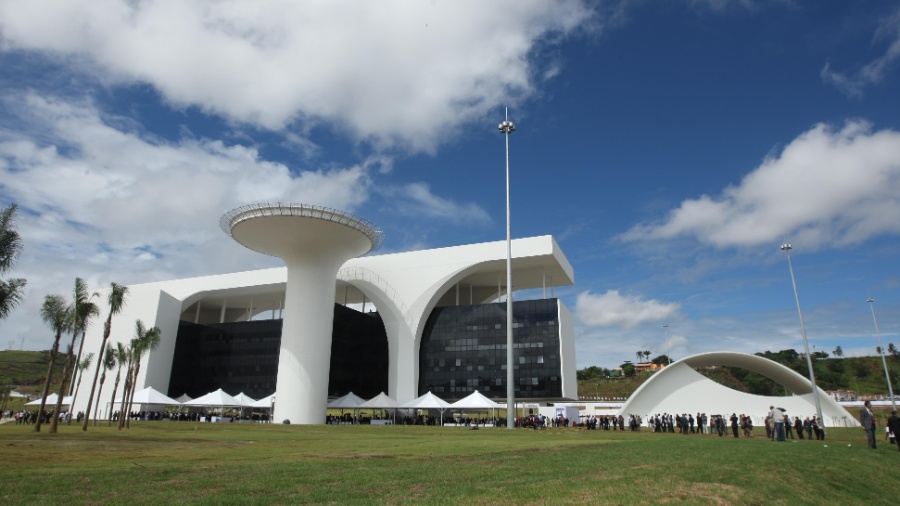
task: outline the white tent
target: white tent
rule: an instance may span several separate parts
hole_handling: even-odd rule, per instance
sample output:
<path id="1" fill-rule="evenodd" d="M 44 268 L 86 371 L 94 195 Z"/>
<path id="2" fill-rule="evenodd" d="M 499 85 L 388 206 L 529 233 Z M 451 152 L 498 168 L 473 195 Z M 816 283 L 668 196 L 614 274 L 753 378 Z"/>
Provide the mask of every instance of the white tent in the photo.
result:
<path id="1" fill-rule="evenodd" d="M 328 403 L 326 407 L 333 409 L 356 409 L 366 401 L 352 392 L 349 393 Z"/>
<path id="2" fill-rule="evenodd" d="M 135 392 L 132 403 L 144 405 L 150 404 L 176 406 L 181 404 L 180 402 L 165 395 L 151 387 L 147 387 L 142 390 Z M 115 404 L 120 404 L 124 401 L 121 398 L 114 401 Z"/>
<path id="3" fill-rule="evenodd" d="M 177 401 L 181 404 L 185 403 L 193 399 L 185 393 L 175 399 Z"/>
<path id="4" fill-rule="evenodd" d="M 499 404 L 486 397 L 477 390 L 470 395 L 451 404 L 451 408 L 456 409 L 498 409 L 504 407 Z"/>
<path id="5" fill-rule="evenodd" d="M 225 392 L 221 388 L 217 390 L 200 397 L 184 403 L 185 406 L 216 407 L 242 407 L 245 405 Z"/>
<path id="6" fill-rule="evenodd" d="M 49 406 L 55 408 L 58 397 L 57 393 L 54 393 L 47 396 L 45 404 L 45 407 Z M 72 396 L 64 396 L 63 399 L 62 406 L 69 406 L 72 401 Z M 37 399 L 25 404 L 27 406 L 40 406 L 41 402 L 41 399 Z"/>
<path id="7" fill-rule="evenodd" d="M 258 400 L 252 403 L 249 407 L 256 408 L 271 408 L 273 399 L 276 393 L 273 394 Z"/>
<path id="8" fill-rule="evenodd" d="M 494 410 L 504 407 L 499 404 L 486 397 L 476 390 L 470 395 L 451 404 L 451 408 L 460 410 L 483 411 L 490 409 L 492 418 L 494 418 Z"/>
<path id="9" fill-rule="evenodd" d="M 396 409 L 398 405 L 398 402 L 383 392 L 369 400 L 362 403 L 359 407 L 361 409 L 389 409 L 393 410 L 394 418 L 394 424 L 396 421 Z"/>
<path id="10" fill-rule="evenodd" d="M 383 392 L 369 400 L 364 402 L 359 406 L 360 408 L 389 409 L 393 409 L 398 407 L 398 402 Z"/>
<path id="11" fill-rule="evenodd" d="M 423 395 L 406 403 L 401 404 L 398 408 L 407 409 L 436 409 L 440 411 L 441 425 L 443 425 L 443 412 L 450 408 L 450 404 L 435 395 L 429 391 Z"/>
<path id="12" fill-rule="evenodd" d="M 238 401 L 242 402 L 244 407 L 251 407 L 256 401 L 242 392 L 233 397 Z"/>

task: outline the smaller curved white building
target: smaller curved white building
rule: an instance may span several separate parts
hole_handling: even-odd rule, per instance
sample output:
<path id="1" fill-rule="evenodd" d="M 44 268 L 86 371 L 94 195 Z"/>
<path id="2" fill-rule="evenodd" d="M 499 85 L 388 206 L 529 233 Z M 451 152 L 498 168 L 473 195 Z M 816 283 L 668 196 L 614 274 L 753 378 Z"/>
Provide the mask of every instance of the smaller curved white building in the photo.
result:
<path id="1" fill-rule="evenodd" d="M 812 384 L 809 379 L 778 363 L 760 356 L 734 352 L 711 352 L 692 356 L 676 361 L 655 374 L 637 389 L 620 410 L 622 415 L 634 414 L 644 417 L 657 414 L 698 413 L 729 415 L 735 413 L 761 417 L 770 411 L 770 406 L 783 407 L 791 418 L 798 416 L 802 419 L 816 415 L 816 405 Z M 792 396 L 762 396 L 737 391 L 720 384 L 697 372 L 696 367 L 727 366 L 747 369 L 771 379 L 791 392 Z M 819 387 L 818 392 L 825 426 L 860 426 L 856 419 L 823 390 Z"/>

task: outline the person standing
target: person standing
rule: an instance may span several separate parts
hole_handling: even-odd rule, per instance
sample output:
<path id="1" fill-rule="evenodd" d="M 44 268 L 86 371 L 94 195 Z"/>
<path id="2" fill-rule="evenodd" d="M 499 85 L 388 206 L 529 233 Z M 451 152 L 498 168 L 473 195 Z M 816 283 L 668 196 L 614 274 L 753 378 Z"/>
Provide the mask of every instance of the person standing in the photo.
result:
<path id="1" fill-rule="evenodd" d="M 731 418 L 730 416 L 731 427 L 734 439 L 739 437 L 738 430 L 738 418 L 736 414 L 732 412 Z"/>
<path id="2" fill-rule="evenodd" d="M 867 400 L 864 404 L 864 406 L 860 411 L 860 422 L 867 435 L 868 443 L 868 447 L 872 449 L 876 449 L 876 435 L 875 437 L 876 426 L 875 417 L 871 410 L 871 402 Z"/>
<path id="3" fill-rule="evenodd" d="M 774 425 L 774 441 L 785 442 L 784 417 L 783 409 L 770 406 L 771 411 L 769 415 L 773 421 Z"/>
<path id="4" fill-rule="evenodd" d="M 784 415 L 784 419 L 785 437 L 790 437 L 791 441 L 795 439 L 793 432 L 793 426 L 790 419 L 788 415 Z"/>
<path id="5" fill-rule="evenodd" d="M 888 419 L 887 426 L 891 433 L 895 436 L 894 439 L 898 446 L 898 449 L 900 449 L 900 418 L 897 414 L 897 410 L 892 410 L 892 416 Z"/>

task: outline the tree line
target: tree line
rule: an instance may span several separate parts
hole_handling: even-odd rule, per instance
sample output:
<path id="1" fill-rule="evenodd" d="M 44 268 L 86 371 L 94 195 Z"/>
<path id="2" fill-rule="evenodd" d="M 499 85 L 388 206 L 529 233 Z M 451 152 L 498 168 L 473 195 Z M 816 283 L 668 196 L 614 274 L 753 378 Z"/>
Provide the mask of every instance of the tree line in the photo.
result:
<path id="1" fill-rule="evenodd" d="M 60 342 L 64 334 L 72 336 L 65 353 L 65 364 L 58 390 L 56 404 L 48 419 L 50 433 L 57 433 L 63 400 L 67 394 L 73 396 L 68 409 L 67 424 L 71 424 L 73 407 L 78 396 L 84 373 L 94 364 L 94 373 L 86 409 L 82 422 L 81 431 L 87 431 L 92 410 L 95 414 L 93 422 L 96 427 L 102 390 L 108 371 L 117 370 L 110 402 L 113 407 L 124 367 L 125 371 L 121 413 L 130 413 L 132 406 L 142 357 L 158 346 L 162 334 L 158 327 L 146 327 L 139 318 L 135 323 L 135 334 L 127 346 L 118 341 L 115 346 L 108 342 L 111 335 L 113 317 L 121 312 L 125 306 L 128 287 L 112 282 L 107 296 L 108 314 L 104 324 L 103 337 L 97 353 L 91 352 L 83 355 L 86 333 L 94 318 L 100 316 L 100 308 L 93 300 L 99 293 L 91 293 L 83 279 L 76 277 L 71 302 L 67 301 L 65 296 L 57 294 L 46 295 L 40 310 L 40 318 L 52 329 L 54 340 L 49 355 L 48 368 L 41 394 L 41 402 L 35 419 L 34 432 L 40 432 L 47 408 L 46 403 L 59 353 Z M 12 204 L 0 211 L 0 275 L 5 275 L 11 271 L 24 246 L 15 224 L 17 206 Z M 26 280 L 22 278 L 0 279 L 0 320 L 5 319 L 23 299 Z M 130 416 L 118 416 L 118 429 L 130 428 Z M 112 408 L 108 415 L 108 427 L 112 422 Z M 80 337 L 79 351 L 75 354 L 75 346 Z"/>

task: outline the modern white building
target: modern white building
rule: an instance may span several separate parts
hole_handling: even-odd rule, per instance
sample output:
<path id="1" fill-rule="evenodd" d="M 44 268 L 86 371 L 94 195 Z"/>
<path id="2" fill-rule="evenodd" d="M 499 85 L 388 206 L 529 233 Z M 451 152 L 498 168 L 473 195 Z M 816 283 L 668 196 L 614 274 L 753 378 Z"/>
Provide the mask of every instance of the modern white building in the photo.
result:
<path id="1" fill-rule="evenodd" d="M 463 398 L 476 390 L 496 399 L 506 398 L 506 303 L 506 241 L 501 241 L 418 251 L 360 257 L 381 239 L 367 235 L 362 225 L 349 235 L 356 243 L 335 260 L 307 262 L 303 269 L 325 272 L 326 288 L 310 282 L 301 296 L 290 291 L 291 276 L 303 259 L 286 259 L 287 267 L 131 285 L 124 310 L 113 318 L 111 341 L 127 344 L 133 336 L 135 319 L 162 330 L 161 344 L 144 358 L 136 388 L 151 386 L 175 398 L 186 393 L 193 398 L 220 387 L 233 394 L 242 391 L 255 398 L 276 392 L 275 419 L 303 423 L 324 423 L 326 396 L 341 396 L 351 390 L 363 397 L 383 390 L 402 403 L 430 391 L 447 400 Z M 552 295 L 554 287 L 573 285 L 574 271 L 551 235 L 512 240 L 513 293 L 528 290 L 532 300 L 515 300 L 514 314 L 516 399 L 577 400 L 573 318 L 568 309 Z M 284 245 L 272 246 L 269 238 L 232 237 L 248 247 L 285 258 Z M 103 330 L 99 324 L 88 331 L 84 350 L 98 354 Z M 292 338 L 290 363 L 284 359 L 288 328 L 294 334 L 313 327 L 333 330 Z M 80 396 L 74 411 L 86 410 L 87 395 Z M 294 379 L 285 380 L 285 366 L 293 369 Z M 327 251 L 306 252 L 313 256 L 329 256 Z M 305 352 L 312 349 L 312 359 L 303 364 Z M 90 389 L 91 373 L 81 379 Z M 300 404 L 289 401 L 291 397 L 305 398 Z M 324 349 L 316 340 L 331 341 Z M 279 410 L 279 406 L 292 406 L 290 412 Z M 339 216 L 324 218 L 338 223 Z"/>

